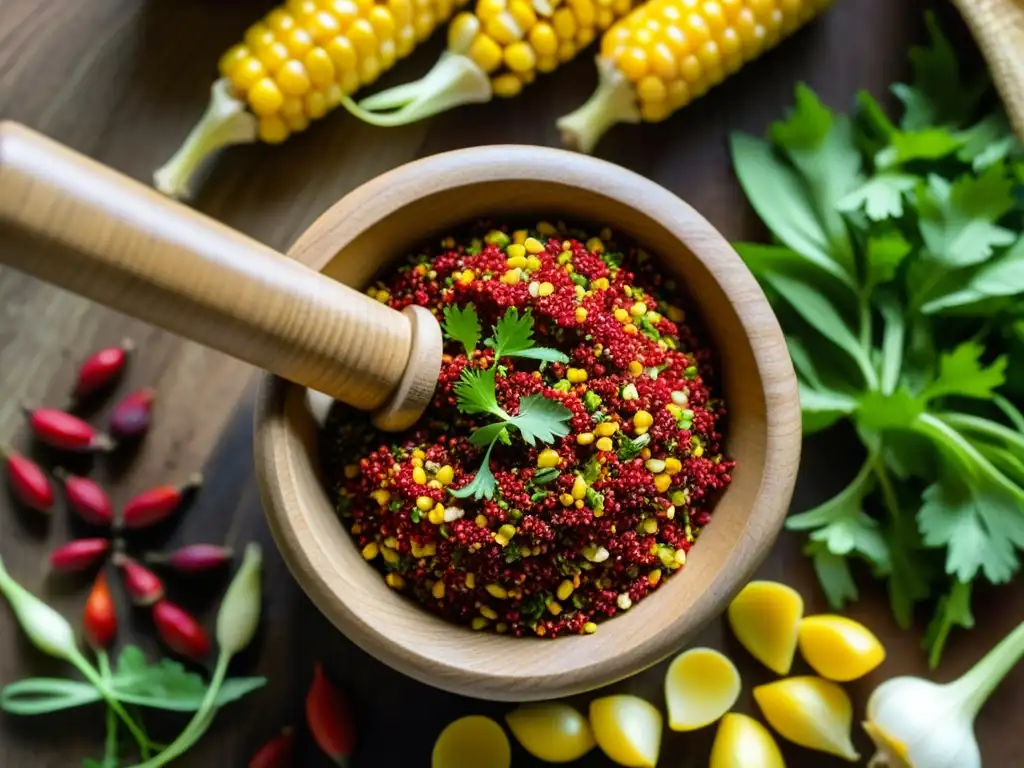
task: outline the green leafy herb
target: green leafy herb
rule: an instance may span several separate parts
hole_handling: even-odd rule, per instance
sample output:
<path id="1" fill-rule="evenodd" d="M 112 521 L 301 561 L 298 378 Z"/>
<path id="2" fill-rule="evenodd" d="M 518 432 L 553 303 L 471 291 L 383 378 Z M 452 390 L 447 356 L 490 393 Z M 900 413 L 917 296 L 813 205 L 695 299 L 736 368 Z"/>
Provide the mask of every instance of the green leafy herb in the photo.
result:
<path id="1" fill-rule="evenodd" d="M 973 626 L 970 602 L 973 582 L 1006 583 L 1020 571 L 1024 540 L 1024 417 L 1011 400 L 1013 372 L 1024 370 L 1024 152 L 1000 107 L 982 109 L 990 83 L 965 79 L 954 51 L 929 14 L 930 43 L 912 50 L 913 82 L 892 87 L 905 109 L 898 123 L 868 93 L 859 94 L 853 120 L 833 113 L 804 86 L 797 87 L 795 110 L 770 128 L 770 141 L 738 134 L 730 141 L 737 175 L 752 206 L 775 236 L 775 245 L 737 244 L 738 251 L 765 288 L 784 325 L 798 378 L 805 433 L 851 421 L 867 453 L 855 477 L 833 499 L 788 518 L 787 528 L 808 532 L 806 549 L 830 604 L 837 610 L 859 594 L 848 563 L 853 557 L 866 563 L 876 578 L 886 579 L 894 616 L 901 626 L 910 627 L 917 605 L 931 599 L 936 609 L 923 644 L 934 667 L 951 630 Z"/>
<path id="2" fill-rule="evenodd" d="M 511 444 L 511 428 L 529 445 L 534 446 L 538 443 L 549 443 L 568 434 L 571 411 L 560 402 L 537 394 L 519 398 L 517 415 L 511 415 L 497 401 L 496 381 L 498 365 L 485 369 L 464 367 L 454 388 L 458 410 L 466 414 L 490 414 L 500 420 L 478 428 L 470 435 L 470 442 L 479 447 L 486 447 L 483 463 L 470 484 L 450 492 L 457 498 L 492 498 L 497 488 L 496 479 L 488 466 L 495 443 Z M 484 341 L 485 345 L 494 349 L 495 362 L 504 357 L 517 357 L 549 362 L 568 362 L 568 357 L 554 349 L 536 346 L 533 337 L 533 320 L 529 311 L 521 315 L 515 307 L 509 308 L 493 329 L 493 336 Z"/>
<path id="3" fill-rule="evenodd" d="M 466 351 L 467 356 L 471 356 L 480 338 L 481 332 L 481 327 L 475 308 L 471 303 L 464 307 L 448 306 L 444 308 L 444 321 L 441 328 L 447 336 L 462 344 Z"/>

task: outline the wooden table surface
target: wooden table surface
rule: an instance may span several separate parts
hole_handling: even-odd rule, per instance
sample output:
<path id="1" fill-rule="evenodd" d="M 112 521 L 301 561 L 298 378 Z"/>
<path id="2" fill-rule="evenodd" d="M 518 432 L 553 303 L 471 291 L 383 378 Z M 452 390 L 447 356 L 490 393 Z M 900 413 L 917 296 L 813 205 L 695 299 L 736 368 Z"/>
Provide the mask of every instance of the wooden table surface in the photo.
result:
<path id="1" fill-rule="evenodd" d="M 62 404 L 77 361 L 94 349 L 131 335 L 140 347 L 122 389 L 149 384 L 159 391 L 157 426 L 136 457 L 99 464 L 94 475 L 110 484 L 116 503 L 149 486 L 204 470 L 208 484 L 169 538 L 173 542 L 261 540 L 268 549 L 263 629 L 254 649 L 236 663 L 237 673 L 268 675 L 269 686 L 221 713 L 211 733 L 181 763 L 190 766 L 242 767 L 256 747 L 285 723 L 301 723 L 303 698 L 315 658 L 351 690 L 361 719 L 361 744 L 354 767 L 427 766 L 432 742 L 444 724 L 465 713 L 501 714 L 507 707 L 460 698 L 411 682 L 360 652 L 323 619 L 293 582 L 270 541 L 251 471 L 252 369 L 9 271 L 0 271 L 0 442 L 27 446 L 19 403 Z M 151 170 L 168 157 L 203 109 L 218 55 L 273 3 L 262 0 L 0 0 L 0 117 L 17 119 L 135 178 L 149 182 Z M 730 170 L 724 139 L 732 129 L 760 132 L 790 104 L 793 84 L 805 80 L 831 105 L 846 110 L 862 86 L 888 99 L 887 84 L 907 76 L 906 48 L 922 38 L 924 1 L 840 0 L 828 16 L 663 125 L 617 127 L 598 148 L 598 155 L 647 175 L 687 199 L 731 240 L 764 237 Z M 469 108 L 401 129 L 378 129 L 336 113 L 282 147 L 253 146 L 225 152 L 195 202 L 197 208 L 281 250 L 333 201 L 376 174 L 423 155 L 469 145 L 504 142 L 557 145 L 553 119 L 581 101 L 594 85 L 593 63 L 584 55 L 512 100 Z M 94 709 L 28 719 L 0 716 L 0 764 L 6 768 L 67 767 L 102 751 L 102 711 Z M 0 498 L 0 550 L 13 576 L 77 621 L 88 585 L 47 576 L 46 552 L 72 535 L 63 510 L 46 525 L 18 511 L 6 495 Z M 976 723 L 986 767 L 1010 768 L 1024 765 L 1024 668 L 1016 669 L 997 691 Z M 936 679 L 948 680 L 965 669 L 1024 616 L 1024 588 L 1018 583 L 977 599 L 975 631 L 954 633 Z M 851 685 L 860 717 L 869 690 L 892 674 L 926 674 L 920 643 L 922 626 L 903 634 L 894 626 L 882 593 L 865 584 L 865 598 L 851 612 L 878 632 L 890 650 L 887 662 L 869 678 Z M 829 496 L 850 473 L 852 443 L 830 434 L 808 445 L 795 504 L 801 508 Z M 5 607 L 0 607 L 0 685 L 30 674 L 59 674 L 64 670 L 29 646 Z M 788 582 L 804 592 L 810 612 L 826 607 L 795 537 L 784 535 L 759 575 Z M 688 768 L 706 765 L 713 729 L 665 736 L 661 766 Z M 750 688 L 770 677 L 733 642 L 719 620 L 694 641 L 724 648 L 736 659 L 744 676 L 743 711 L 751 711 Z M 442 43 L 436 38 L 386 79 L 388 85 L 418 76 L 436 56 Z M 663 665 L 616 686 L 660 702 Z M 212 619 L 210 591 L 174 585 L 173 597 Z M 787 765 L 820 768 L 845 763 L 786 745 Z M 144 616 L 122 612 L 131 628 L 122 634 L 157 652 Z M 329 763 L 303 738 L 300 766 L 325 766 Z M 967 56 L 974 54 L 954 15 L 943 3 L 942 15 L 953 26 Z M 579 765 L 609 765 L 596 750 Z M 517 746 L 514 765 L 534 764 Z M 182 722 L 174 718 L 160 727 L 169 736 Z M 867 756 L 869 745 L 857 727 L 857 744 Z"/>

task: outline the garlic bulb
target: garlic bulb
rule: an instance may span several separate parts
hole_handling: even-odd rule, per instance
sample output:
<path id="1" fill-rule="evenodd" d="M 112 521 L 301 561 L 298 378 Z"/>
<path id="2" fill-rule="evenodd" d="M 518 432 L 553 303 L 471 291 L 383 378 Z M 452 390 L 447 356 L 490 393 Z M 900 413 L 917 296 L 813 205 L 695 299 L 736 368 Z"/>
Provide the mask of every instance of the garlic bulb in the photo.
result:
<path id="1" fill-rule="evenodd" d="M 1024 622 L 1022 622 L 970 670 L 957 680 L 944 685 L 913 677 L 895 677 L 881 684 L 869 699 L 864 727 L 878 750 L 869 764 L 869 768 L 981 768 L 981 757 L 973 726 L 976 715 L 995 688 L 1024 654 Z"/>

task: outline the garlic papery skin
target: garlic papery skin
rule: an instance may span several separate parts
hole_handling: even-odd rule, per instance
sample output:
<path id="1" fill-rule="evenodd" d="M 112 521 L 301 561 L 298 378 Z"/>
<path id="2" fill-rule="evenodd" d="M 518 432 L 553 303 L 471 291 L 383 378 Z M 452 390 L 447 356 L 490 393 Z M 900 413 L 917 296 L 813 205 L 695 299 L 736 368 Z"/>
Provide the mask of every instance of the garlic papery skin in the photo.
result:
<path id="1" fill-rule="evenodd" d="M 981 754 L 974 732 L 974 718 L 994 689 L 1024 654 L 1024 622 L 1022 622 L 969 671 L 956 681 L 946 684 L 936 684 L 920 678 L 899 677 L 888 680 L 877 688 L 869 699 L 864 727 L 878 750 L 870 762 L 868 768 L 982 768 Z"/>

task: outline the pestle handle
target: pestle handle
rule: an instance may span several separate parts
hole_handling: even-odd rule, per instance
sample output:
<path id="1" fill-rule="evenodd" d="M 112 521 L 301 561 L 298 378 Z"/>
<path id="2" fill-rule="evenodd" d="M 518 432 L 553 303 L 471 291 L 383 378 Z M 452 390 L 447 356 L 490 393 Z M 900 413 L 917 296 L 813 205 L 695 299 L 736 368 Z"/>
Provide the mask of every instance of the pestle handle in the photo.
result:
<path id="1" fill-rule="evenodd" d="M 378 412 L 378 427 L 402 430 L 419 416 L 431 396 L 440 365 L 441 337 L 437 323 L 427 310 L 399 312 L 317 272 L 236 231 L 164 196 L 17 123 L 0 122 L 0 263 L 217 350 L 359 408 Z"/>

